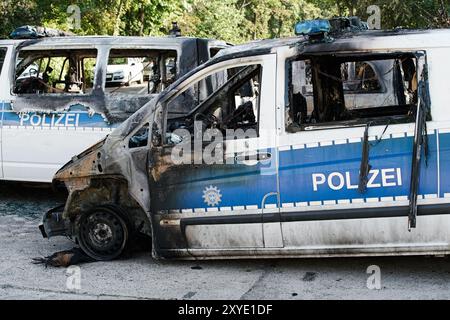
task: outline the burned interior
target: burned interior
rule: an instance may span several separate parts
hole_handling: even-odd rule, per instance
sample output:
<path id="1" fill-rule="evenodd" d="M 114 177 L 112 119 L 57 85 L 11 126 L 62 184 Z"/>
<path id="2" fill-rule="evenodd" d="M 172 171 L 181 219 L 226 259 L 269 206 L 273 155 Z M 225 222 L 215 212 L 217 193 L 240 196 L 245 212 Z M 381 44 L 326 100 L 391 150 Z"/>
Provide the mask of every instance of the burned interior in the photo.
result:
<path id="1" fill-rule="evenodd" d="M 185 141 L 186 137 L 181 137 L 174 133 L 177 129 L 186 129 L 190 134 L 187 140 L 194 139 L 195 132 L 203 133 L 207 130 L 219 130 L 223 137 L 226 138 L 228 129 L 236 130 L 241 129 L 257 135 L 259 118 L 259 87 L 262 69 L 261 65 L 250 65 L 242 67 L 236 67 L 217 72 L 191 85 L 165 103 L 165 109 L 166 125 L 165 129 L 155 127 L 152 136 L 155 145 L 172 145 Z M 146 124 L 129 139 L 129 148 L 146 147 L 148 143 L 149 124 Z M 164 139 L 162 132 L 166 132 Z"/>
<path id="2" fill-rule="evenodd" d="M 20 50 L 15 73 L 15 80 L 13 92 L 16 94 L 42 94 L 47 93 L 74 94 L 89 94 L 93 88 L 97 50 L 93 49 L 83 50 Z"/>
<path id="3" fill-rule="evenodd" d="M 340 54 L 301 56 L 289 61 L 286 65 L 288 82 L 287 89 L 288 102 L 286 108 L 286 131 L 293 132 L 343 126 L 348 126 L 373 122 L 386 122 L 395 123 L 414 122 L 418 90 L 417 59 L 414 53 L 405 53 L 401 52 L 385 54 L 352 54 L 348 55 Z"/>
<path id="4" fill-rule="evenodd" d="M 122 122 L 157 94 L 161 92 L 182 75 L 210 58 L 210 54 L 214 54 L 228 45 L 221 42 L 206 39 L 186 38 L 141 38 L 104 37 L 94 38 L 98 41 L 93 44 L 90 38 L 63 38 L 28 40 L 18 44 L 15 50 L 15 67 L 11 82 L 11 93 L 14 97 L 14 110 L 18 112 L 27 112 L 31 110 L 38 112 L 67 111 L 73 106 L 83 106 L 90 114 L 97 113 L 103 116 L 108 125 Z"/>
<path id="5" fill-rule="evenodd" d="M 167 103 L 166 109 L 167 113 L 167 126 L 166 130 L 169 138 L 166 143 L 173 143 L 173 136 L 170 134 L 177 129 L 186 129 L 191 133 L 191 137 L 194 137 L 195 126 L 202 126 L 197 130 L 204 132 L 209 129 L 219 130 L 225 138 L 229 129 L 235 130 L 239 129 L 246 130 L 250 129 L 257 133 L 258 130 L 260 81 L 262 69 L 261 65 L 247 65 L 249 66 L 230 68 L 211 75 L 200 81 L 199 86 L 207 86 L 211 83 L 218 88 L 212 91 L 213 87 L 202 91 L 205 98 L 199 97 L 199 99 L 191 101 L 192 109 L 189 113 L 182 115 L 177 111 L 176 107 L 179 99 L 184 99 L 184 97 L 191 87 Z M 212 92 L 208 95 L 203 92 Z"/>

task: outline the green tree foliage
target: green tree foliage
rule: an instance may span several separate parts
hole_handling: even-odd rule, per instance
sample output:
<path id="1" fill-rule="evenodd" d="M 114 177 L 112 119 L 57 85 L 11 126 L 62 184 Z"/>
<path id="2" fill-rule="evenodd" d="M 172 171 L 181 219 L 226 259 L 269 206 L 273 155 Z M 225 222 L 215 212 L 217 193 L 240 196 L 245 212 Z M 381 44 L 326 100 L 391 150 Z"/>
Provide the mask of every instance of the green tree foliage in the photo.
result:
<path id="1" fill-rule="evenodd" d="M 239 43 L 256 39 L 289 36 L 293 35 L 293 27 L 298 20 L 318 18 L 330 18 L 336 16 L 358 15 L 365 21 L 370 16 L 366 8 L 371 5 L 378 5 L 381 11 L 381 25 L 385 30 L 397 27 L 411 28 L 450 27 L 450 2 L 446 0 L 85 0 L 81 1 L 71 0 L 0 0 L 0 37 L 7 37 L 14 28 L 23 25 L 39 25 L 66 30 L 70 28 L 67 11 L 68 5 L 77 4 L 81 10 L 81 29 L 71 31 L 81 35 L 105 34 L 114 35 L 164 35 L 170 30 L 172 21 L 178 21 L 184 35 L 222 39 L 234 43 Z"/>
<path id="2" fill-rule="evenodd" d="M 32 1 L 24 0 L 2 0 L 0 3 L 0 37 L 7 37 L 12 30 L 16 27 L 21 25 L 38 23 L 41 21 L 41 17 L 37 13 L 37 6 L 36 2 Z"/>
<path id="3" fill-rule="evenodd" d="M 332 16 L 328 13 L 322 12 L 320 7 L 305 0 L 240 0 L 238 5 L 240 9 L 245 12 L 245 19 L 243 23 L 244 29 L 248 30 L 247 32 L 248 38 L 254 39 L 280 37 L 292 35 L 295 23 L 300 20 L 317 18 L 322 17 L 326 18 Z"/>
<path id="4" fill-rule="evenodd" d="M 178 21 L 181 28 L 186 35 L 216 38 L 235 43 L 242 42 L 246 37 L 245 31 L 241 27 L 244 20 L 244 12 L 237 7 L 237 0 L 223 0 L 219 1 L 201 0 L 194 0 L 186 4 L 186 9 Z"/>

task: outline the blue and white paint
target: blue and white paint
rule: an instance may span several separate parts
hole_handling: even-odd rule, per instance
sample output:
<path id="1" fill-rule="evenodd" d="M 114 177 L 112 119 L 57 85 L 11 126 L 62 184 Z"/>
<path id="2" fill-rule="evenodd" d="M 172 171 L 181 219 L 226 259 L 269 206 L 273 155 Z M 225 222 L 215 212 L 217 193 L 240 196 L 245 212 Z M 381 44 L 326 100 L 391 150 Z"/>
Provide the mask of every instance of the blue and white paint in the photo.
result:
<path id="1" fill-rule="evenodd" d="M 260 163 L 254 166 L 247 166 L 238 164 L 198 167 L 192 170 L 183 169 L 183 177 L 178 176 L 176 184 L 165 183 L 157 187 L 158 194 L 153 203 L 158 211 L 180 212 L 246 210 L 262 209 L 261 199 L 267 194 L 277 190 L 277 178 L 279 185 L 280 208 L 305 207 L 311 206 L 360 204 L 378 202 L 388 202 L 407 201 L 409 196 L 411 173 L 413 138 L 409 133 L 390 136 L 371 146 L 369 160 L 371 167 L 368 177 L 367 190 L 363 193 L 358 192 L 359 174 L 363 143 L 362 139 L 352 141 L 296 145 L 278 148 L 278 161 L 277 168 L 272 175 L 268 175 L 265 169 L 274 165 L 273 161 L 264 165 Z M 428 134 L 429 153 L 427 158 L 422 156 L 419 192 L 419 199 L 427 199 L 450 198 L 450 173 L 447 169 L 450 163 L 450 132 L 442 133 L 435 129 Z M 203 191 L 212 185 L 221 192 L 220 202 L 206 205 Z M 277 208 L 277 197 L 269 197 L 266 202 L 266 208 Z"/>
<path id="2" fill-rule="evenodd" d="M 67 111 L 51 112 L 17 112 L 13 110 L 10 103 L 2 103 L 3 107 L 1 111 L 2 115 L 2 126 L 19 126 L 41 128 L 39 127 L 58 128 L 65 128 L 69 127 L 74 128 L 108 128 L 112 129 L 118 126 L 116 124 L 109 124 L 101 114 L 90 112 L 87 108 L 82 105 L 78 104 L 71 106 Z"/>

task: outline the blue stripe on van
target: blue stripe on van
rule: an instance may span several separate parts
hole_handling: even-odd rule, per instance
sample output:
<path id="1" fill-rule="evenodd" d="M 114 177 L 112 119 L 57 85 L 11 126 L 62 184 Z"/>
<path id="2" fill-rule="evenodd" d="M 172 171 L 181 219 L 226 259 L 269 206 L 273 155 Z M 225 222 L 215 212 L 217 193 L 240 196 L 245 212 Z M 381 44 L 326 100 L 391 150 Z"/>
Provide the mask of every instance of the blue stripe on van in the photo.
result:
<path id="1" fill-rule="evenodd" d="M 359 174 L 362 152 L 362 142 L 291 150 L 280 152 L 280 166 L 279 171 L 281 202 L 286 203 L 337 200 L 346 200 L 404 196 L 409 195 L 411 174 L 413 137 L 382 139 L 380 143 L 370 148 L 369 164 L 373 167 L 369 177 L 370 181 L 366 192 L 362 193 L 358 192 Z M 437 194 L 437 151 L 436 134 L 429 135 L 429 148 L 428 165 L 425 164 L 425 156 L 422 159 L 419 194 Z"/>
<path id="2" fill-rule="evenodd" d="M 3 121 L 1 125 L 10 126 L 20 126 L 43 127 L 69 127 L 92 128 L 115 128 L 120 124 L 109 124 L 100 114 L 96 113 L 90 115 L 85 107 L 79 104 L 70 107 L 68 111 L 60 112 L 51 112 L 47 113 L 43 112 L 32 112 L 18 113 L 13 111 L 10 103 L 4 103 L 2 114 Z"/>
<path id="3" fill-rule="evenodd" d="M 359 173 L 363 141 L 336 145 L 309 147 L 298 149 L 279 150 L 279 175 L 281 204 L 289 204 L 304 203 L 311 206 L 313 201 L 323 205 L 328 200 L 338 205 L 338 200 L 355 201 L 382 201 L 384 197 L 391 201 L 408 198 L 410 186 L 413 138 L 405 136 L 385 139 L 370 148 L 370 163 L 373 171 L 369 176 L 370 182 L 365 193 L 358 192 Z M 265 175 L 265 169 L 260 165 L 250 166 L 236 165 L 184 166 L 175 166 L 170 169 L 171 173 L 164 176 L 158 184 L 152 187 L 154 192 L 152 204 L 154 210 L 165 210 L 197 208 L 210 208 L 204 197 L 211 186 L 220 198 L 220 202 L 212 207 L 242 207 L 255 204 L 259 209 L 263 196 L 269 191 L 275 191 L 276 175 Z M 422 157 L 419 194 L 438 198 L 438 163 L 436 134 L 429 134 L 429 152 L 427 164 L 424 156 Z M 450 193 L 450 170 L 444 170 L 450 168 L 450 134 L 441 135 L 441 194 Z M 313 174 L 324 175 L 325 180 L 314 187 Z M 272 204 L 276 203 L 276 197 L 272 197 L 266 202 Z"/>
<path id="4" fill-rule="evenodd" d="M 446 193 L 450 195 L 450 133 L 439 133 L 439 162 L 440 188 L 440 192 L 439 196 L 444 197 Z"/>

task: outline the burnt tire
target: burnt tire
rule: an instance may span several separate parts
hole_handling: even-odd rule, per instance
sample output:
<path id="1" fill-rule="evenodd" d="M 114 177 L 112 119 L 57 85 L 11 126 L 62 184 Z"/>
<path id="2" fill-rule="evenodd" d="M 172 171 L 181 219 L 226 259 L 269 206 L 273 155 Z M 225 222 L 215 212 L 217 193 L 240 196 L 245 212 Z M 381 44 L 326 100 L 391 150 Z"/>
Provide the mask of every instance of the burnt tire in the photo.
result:
<path id="1" fill-rule="evenodd" d="M 85 253 L 93 259 L 103 261 L 112 260 L 120 256 L 127 245 L 130 235 L 130 225 L 123 210 L 119 207 L 115 206 L 99 206 L 85 213 L 81 216 L 79 221 L 77 238 L 80 246 Z"/>
<path id="2" fill-rule="evenodd" d="M 126 83 L 125 82 L 125 86 L 129 87 L 131 84 L 132 79 L 132 75 L 131 72 L 128 76 L 128 79 Z"/>

